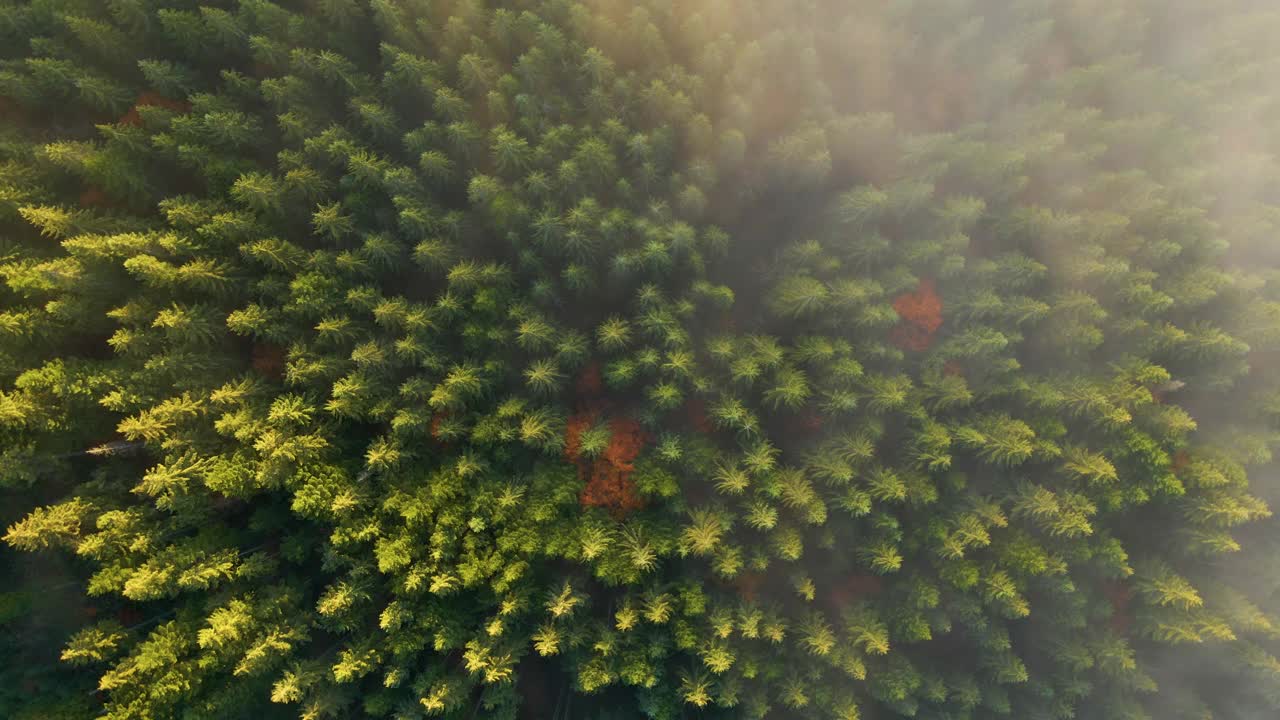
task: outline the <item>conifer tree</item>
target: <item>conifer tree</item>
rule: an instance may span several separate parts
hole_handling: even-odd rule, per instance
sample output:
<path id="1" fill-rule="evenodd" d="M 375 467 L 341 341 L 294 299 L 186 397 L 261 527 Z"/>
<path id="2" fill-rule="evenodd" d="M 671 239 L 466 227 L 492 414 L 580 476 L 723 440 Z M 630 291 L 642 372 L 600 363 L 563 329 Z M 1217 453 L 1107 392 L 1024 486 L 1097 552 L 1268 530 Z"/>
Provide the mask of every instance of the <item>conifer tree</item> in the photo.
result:
<path id="1" fill-rule="evenodd" d="M 0 0 L 0 490 L 5 500 L 1 649 L 9 651 L 0 714 L 20 718 L 422 717 L 1255 718 L 1280 709 L 1271 453 L 1280 437 L 1280 293 L 1271 238 L 1275 217 L 1275 10 L 1247 0 L 993 3 L 613 2 L 422 0 Z M 1190 663 L 1225 669 L 1188 676 Z"/>

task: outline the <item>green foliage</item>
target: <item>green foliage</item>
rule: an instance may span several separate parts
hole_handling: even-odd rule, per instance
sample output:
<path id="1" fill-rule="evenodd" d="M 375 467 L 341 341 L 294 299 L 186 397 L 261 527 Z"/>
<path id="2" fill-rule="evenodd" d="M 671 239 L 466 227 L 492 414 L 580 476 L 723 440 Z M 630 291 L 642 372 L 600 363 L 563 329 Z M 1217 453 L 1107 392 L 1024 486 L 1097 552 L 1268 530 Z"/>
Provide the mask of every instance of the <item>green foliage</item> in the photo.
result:
<path id="1" fill-rule="evenodd" d="M 465 0 L 147 1 L 19 0 L 0 4 L 0 493 L 5 501 L 0 603 L 0 716 L 20 718 L 820 717 L 1261 718 L 1280 710 L 1276 551 L 1267 484 L 1280 431 L 1280 253 L 1276 253 L 1276 50 L 1280 13 L 1259 2 L 900 2 L 482 3 Z M 66 581 L 46 593 L 36 564 Z"/>

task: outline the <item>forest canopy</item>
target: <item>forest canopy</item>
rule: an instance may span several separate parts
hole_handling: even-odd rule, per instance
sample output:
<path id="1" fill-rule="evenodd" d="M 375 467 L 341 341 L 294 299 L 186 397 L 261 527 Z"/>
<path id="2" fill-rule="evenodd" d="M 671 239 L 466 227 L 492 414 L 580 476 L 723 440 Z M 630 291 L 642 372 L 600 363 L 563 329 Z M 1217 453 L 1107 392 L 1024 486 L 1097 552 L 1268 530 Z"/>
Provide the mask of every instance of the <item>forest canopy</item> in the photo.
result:
<path id="1" fill-rule="evenodd" d="M 0 666 L 0 716 L 17 720 L 448 719 L 1249 720 L 1280 715 L 1280 490 L 1274 457 L 1280 430 L 1280 7 L 1256 0 L 0 0 Z"/>

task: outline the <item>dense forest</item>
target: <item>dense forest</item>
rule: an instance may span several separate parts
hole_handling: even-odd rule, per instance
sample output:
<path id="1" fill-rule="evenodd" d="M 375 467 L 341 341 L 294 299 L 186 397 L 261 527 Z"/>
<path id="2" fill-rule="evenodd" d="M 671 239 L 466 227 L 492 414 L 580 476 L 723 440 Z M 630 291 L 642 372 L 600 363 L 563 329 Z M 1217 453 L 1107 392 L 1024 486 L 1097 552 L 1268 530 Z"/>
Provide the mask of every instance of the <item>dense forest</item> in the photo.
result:
<path id="1" fill-rule="evenodd" d="M 1251 720 L 1280 716 L 1280 523 L 1270 512 L 1280 488 L 1280 7 L 1272 0 L 0 0 L 0 717 L 16 720 L 424 719 Z"/>

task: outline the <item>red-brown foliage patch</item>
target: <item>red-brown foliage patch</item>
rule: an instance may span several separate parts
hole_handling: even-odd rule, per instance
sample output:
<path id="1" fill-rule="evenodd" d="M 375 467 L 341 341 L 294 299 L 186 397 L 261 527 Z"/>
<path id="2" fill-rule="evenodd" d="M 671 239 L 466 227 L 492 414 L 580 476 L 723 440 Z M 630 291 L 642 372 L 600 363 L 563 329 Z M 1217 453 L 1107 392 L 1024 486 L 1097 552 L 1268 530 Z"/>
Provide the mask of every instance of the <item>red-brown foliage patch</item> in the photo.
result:
<path id="1" fill-rule="evenodd" d="M 733 581 L 733 585 L 741 598 L 748 602 L 754 602 L 758 597 L 760 588 L 764 580 L 763 574 L 752 572 L 744 572 L 735 577 Z"/>
<path id="2" fill-rule="evenodd" d="M 104 207 L 107 202 L 106 194 L 99 188 L 94 186 L 83 191 L 79 197 L 79 204 L 83 207 Z"/>
<path id="3" fill-rule="evenodd" d="M 964 377 L 964 371 L 963 367 L 958 361 L 953 359 L 946 362 L 943 367 L 943 375 L 947 377 Z"/>
<path id="4" fill-rule="evenodd" d="M 1171 465 L 1171 469 L 1174 473 L 1178 473 L 1190 465 L 1191 458 L 1188 452 L 1184 450 L 1179 450 L 1174 453 Z"/>
<path id="5" fill-rule="evenodd" d="M 565 457 L 577 466 L 580 478 L 586 482 L 579 498 L 583 507 L 603 507 L 616 517 L 620 518 L 644 506 L 633 480 L 634 461 L 649 440 L 648 435 L 637 422 L 626 418 L 615 418 L 609 421 L 610 442 L 599 457 L 592 459 L 581 456 L 581 434 L 598 421 L 595 412 L 583 412 L 570 417 L 566 427 Z"/>
<path id="6" fill-rule="evenodd" d="M 141 117 L 137 110 L 137 106 L 136 105 L 118 120 L 119 124 L 123 125 L 127 125 L 135 127 L 140 127 L 142 123 Z"/>
<path id="7" fill-rule="evenodd" d="M 915 291 L 900 295 L 893 301 L 893 308 L 900 318 L 900 323 L 891 331 L 890 340 L 900 348 L 915 351 L 922 351 L 929 347 L 936 332 L 941 325 L 943 304 L 936 291 L 934 283 L 931 279 L 922 278 Z"/>
<path id="8" fill-rule="evenodd" d="M 139 624 L 143 621 L 143 616 L 137 609 L 127 606 L 121 608 L 116 614 L 116 619 L 126 628 L 130 628 Z"/>
<path id="9" fill-rule="evenodd" d="M 647 435 L 637 422 L 624 418 L 616 418 L 610 421 L 611 440 L 602 457 L 615 469 L 628 473 L 635 469 L 632 463 L 642 450 L 647 440 Z"/>
<path id="10" fill-rule="evenodd" d="M 603 391 L 603 379 L 598 361 L 591 361 L 580 373 L 575 384 L 576 393 L 581 398 L 595 398 L 601 395 Z"/>
<path id="11" fill-rule="evenodd" d="M 430 425 L 430 434 L 433 439 L 437 440 L 441 440 L 441 432 L 443 423 L 449 418 L 450 414 L 448 411 L 439 411 L 432 414 Z"/>
<path id="12" fill-rule="evenodd" d="M 826 599 L 829 607 L 834 611 L 842 610 L 859 599 L 879 594 L 883 589 L 883 581 L 879 576 L 863 574 L 853 574 L 838 580 L 827 594 Z"/>
<path id="13" fill-rule="evenodd" d="M 118 207 L 118 204 L 109 198 L 102 189 L 96 186 L 91 186 L 79 195 L 79 203 L 81 207 L 103 209 L 112 209 Z"/>
<path id="14" fill-rule="evenodd" d="M 890 342 L 901 349 L 918 352 L 927 350 L 932 342 L 932 335 L 919 327 L 908 324 L 900 323 L 890 331 Z"/>
<path id="15" fill-rule="evenodd" d="M 133 107 L 125 115 L 120 118 L 119 123 L 139 127 L 143 124 L 138 108 L 145 106 L 153 106 L 165 108 L 180 114 L 184 114 L 190 111 L 191 105 L 187 101 L 170 99 L 153 92 L 148 91 L 139 95 Z"/>
<path id="16" fill-rule="evenodd" d="M 283 380 L 286 364 L 286 351 L 281 346 L 270 343 L 257 343 L 253 346 L 251 364 L 255 372 L 271 380 Z"/>
<path id="17" fill-rule="evenodd" d="M 566 424 L 565 448 L 564 452 L 566 459 L 576 464 L 580 461 L 581 434 L 588 429 L 595 421 L 595 414 L 590 412 L 581 412 L 570 417 Z"/>
<path id="18" fill-rule="evenodd" d="M 812 432 L 818 432 L 824 427 L 825 419 L 815 408 L 806 408 L 802 413 L 799 419 L 800 425 L 806 430 Z"/>
<path id="19" fill-rule="evenodd" d="M 685 402 L 685 410 L 687 418 L 690 424 L 695 431 L 704 435 L 711 434 L 714 428 L 707 414 L 706 405 L 705 400 L 699 397 L 693 397 Z"/>

